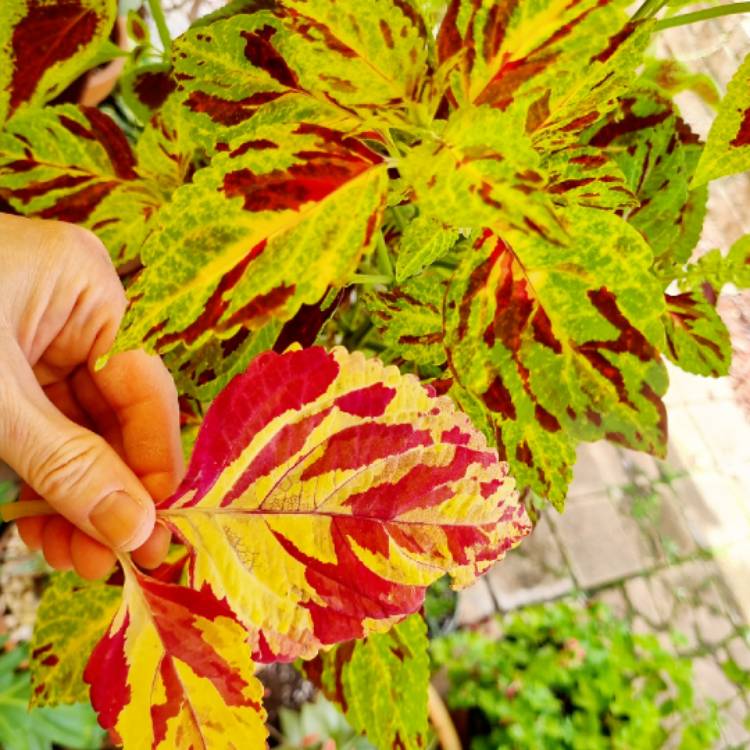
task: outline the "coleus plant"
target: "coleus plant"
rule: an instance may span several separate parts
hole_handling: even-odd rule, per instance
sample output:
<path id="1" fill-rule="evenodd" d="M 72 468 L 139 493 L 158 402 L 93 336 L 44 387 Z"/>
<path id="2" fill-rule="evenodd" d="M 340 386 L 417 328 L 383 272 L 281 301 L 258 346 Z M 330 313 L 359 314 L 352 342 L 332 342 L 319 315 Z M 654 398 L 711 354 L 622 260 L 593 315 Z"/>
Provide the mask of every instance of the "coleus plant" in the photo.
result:
<path id="1" fill-rule="evenodd" d="M 130 748 L 262 746 L 264 735 L 260 688 L 250 663 L 321 656 L 308 670 L 378 747 L 421 747 L 425 741 L 424 695 L 406 710 L 401 662 L 426 681 L 424 630 L 411 619 L 384 631 L 419 609 L 426 586 L 447 571 L 458 585 L 469 583 L 529 531 L 528 519 L 506 476 L 507 466 L 524 498 L 532 493 L 562 509 L 578 442 L 605 439 L 662 456 L 666 442 L 666 357 L 689 372 L 716 377 L 729 371 L 730 340 L 714 306 L 722 285 L 750 286 L 750 237 L 690 262 L 706 213 L 708 181 L 750 167 L 750 58 L 741 65 L 721 102 L 712 83 L 648 52 L 653 35 L 668 26 L 743 9 L 742 3 L 657 20 L 665 1 L 649 0 L 632 16 L 625 0 L 235 0 L 171 41 L 157 1 L 148 2 L 161 38 L 158 46 L 139 12 L 130 12 L 127 25 L 132 42 L 117 91 L 98 108 L 74 104 L 81 75 L 121 54 L 109 41 L 117 11 L 114 0 L 5 0 L 0 9 L 0 204 L 7 211 L 83 224 L 102 238 L 122 276 L 132 302 L 113 351 L 143 348 L 163 355 L 181 391 L 188 445 L 200 430 L 187 479 L 158 512 L 186 553 L 183 561 L 148 577 L 122 557 L 122 579 L 88 586 L 67 576 L 55 579 L 43 601 L 33 650 L 36 703 L 72 702 L 86 696 L 85 674 L 102 723 Z M 687 87 L 719 108 L 705 146 L 682 119 L 673 97 Z M 370 685 L 380 674 L 384 699 L 373 704 Z"/>

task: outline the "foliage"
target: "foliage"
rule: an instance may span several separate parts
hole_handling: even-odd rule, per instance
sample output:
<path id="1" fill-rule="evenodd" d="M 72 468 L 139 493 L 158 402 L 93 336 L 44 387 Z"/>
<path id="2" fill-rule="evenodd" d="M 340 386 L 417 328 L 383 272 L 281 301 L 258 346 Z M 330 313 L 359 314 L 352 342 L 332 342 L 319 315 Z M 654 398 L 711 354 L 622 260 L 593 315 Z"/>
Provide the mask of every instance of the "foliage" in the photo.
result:
<path id="1" fill-rule="evenodd" d="M 424 747 L 427 733 L 427 694 L 429 678 L 429 658 L 427 652 L 427 626 L 420 615 L 412 615 L 393 627 L 388 633 L 371 635 L 362 641 L 342 644 L 318 656 L 315 661 L 306 664 L 306 674 L 343 712 L 351 726 L 366 736 L 378 750 L 386 750 L 397 747 L 406 750 L 417 750 Z M 377 685 L 379 690 L 372 692 L 372 685 Z"/>
<path id="2" fill-rule="evenodd" d="M 104 734 L 97 725 L 95 715 L 88 704 L 82 703 L 75 705 L 39 708 L 29 711 L 28 706 L 32 691 L 28 665 L 28 649 L 23 643 L 9 647 L 3 637 L 0 641 L 0 695 L 0 745 L 6 750 L 50 750 L 60 745 L 73 750 L 95 750 L 102 745 Z"/>
<path id="3" fill-rule="evenodd" d="M 304 704 L 298 713 L 282 707 L 280 713 L 280 720 L 282 740 L 278 746 L 279 750 L 328 750 L 331 740 L 336 750 L 372 750 L 373 746 L 364 738 L 354 732 L 344 717 L 326 698 L 319 694 L 313 702 Z"/>
<path id="4" fill-rule="evenodd" d="M 662 748 L 670 737 L 683 750 L 713 747 L 720 733 L 714 707 L 699 708 L 693 691 L 691 660 L 670 654 L 661 647 L 655 636 L 634 634 L 626 622 L 615 619 L 606 606 L 597 604 L 584 608 L 564 602 L 527 608 L 500 621 L 502 634 L 499 639 L 470 631 L 457 632 L 432 641 L 432 654 L 436 667 L 446 671 L 450 684 L 447 700 L 450 709 L 468 711 L 473 733 L 471 748 L 543 747 L 551 749 Z"/>
<path id="5" fill-rule="evenodd" d="M 747 61 L 720 102 L 711 83 L 649 53 L 659 2 L 648 2 L 631 18 L 626 0 L 448 0 L 233 0 L 170 41 L 157 0 L 148 0 L 161 43 L 153 41 L 138 2 L 128 2 L 129 51 L 116 92 L 97 108 L 74 104 L 82 76 L 117 54 L 108 40 L 116 12 L 114 0 L 7 0 L 0 11 L 0 207 L 20 214 L 79 223 L 100 236 L 121 275 L 131 302 L 113 351 L 140 347 L 161 354 L 179 386 L 188 451 L 203 420 L 186 482 L 158 511 L 188 553 L 183 564 L 146 576 L 123 555 L 121 577 L 97 588 L 59 579 L 48 592 L 40 629 L 35 682 L 39 701 L 80 697 L 82 654 L 106 630 L 85 672 L 102 722 L 132 748 L 185 746 L 216 731 L 216 716 L 248 743 L 263 742 L 261 695 L 249 662 L 311 658 L 323 647 L 367 636 L 365 645 L 335 652 L 387 655 L 391 636 L 376 636 L 420 609 L 426 588 L 447 571 L 457 587 L 471 582 L 528 531 L 528 520 L 507 475 L 525 498 L 542 497 L 562 510 L 578 442 L 605 439 L 662 456 L 667 442 L 665 355 L 690 372 L 714 376 L 728 372 L 731 347 L 714 305 L 724 283 L 750 286 L 748 237 L 690 262 L 706 213 L 708 179 L 746 168 Z M 718 108 L 707 147 L 682 119 L 673 96 L 688 87 Z M 76 659 L 56 645 L 90 603 L 97 615 L 81 632 Z M 74 607 L 64 613 L 54 597 L 68 584 Z M 115 597 L 121 603 L 108 628 L 105 616 Z M 361 713 L 351 719 L 358 730 L 373 723 Z M 52 40 L 39 54 L 37 39 Z"/>

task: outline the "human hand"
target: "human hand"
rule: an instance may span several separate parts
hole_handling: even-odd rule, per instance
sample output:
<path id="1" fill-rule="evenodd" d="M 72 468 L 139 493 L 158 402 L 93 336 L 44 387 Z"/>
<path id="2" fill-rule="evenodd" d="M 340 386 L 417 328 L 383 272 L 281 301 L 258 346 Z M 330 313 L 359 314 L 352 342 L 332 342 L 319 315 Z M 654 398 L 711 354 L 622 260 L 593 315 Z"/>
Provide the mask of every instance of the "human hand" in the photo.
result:
<path id="1" fill-rule="evenodd" d="M 31 549 L 42 549 L 49 564 L 58 569 L 74 569 L 85 578 L 100 578 L 114 566 L 115 551 L 133 551 L 133 560 L 145 567 L 156 567 L 167 553 L 170 537 L 166 527 L 156 523 L 153 500 L 165 499 L 175 490 L 183 472 L 177 396 L 173 380 L 160 359 L 138 351 L 114 355 L 103 369 L 95 371 L 95 362 L 111 348 L 126 306 L 125 294 L 105 249 L 93 234 L 74 225 L 26 219 L 0 213 L 0 456 L 25 482 L 22 499 L 42 498 L 60 514 L 19 519 L 18 526 L 23 540 Z"/>

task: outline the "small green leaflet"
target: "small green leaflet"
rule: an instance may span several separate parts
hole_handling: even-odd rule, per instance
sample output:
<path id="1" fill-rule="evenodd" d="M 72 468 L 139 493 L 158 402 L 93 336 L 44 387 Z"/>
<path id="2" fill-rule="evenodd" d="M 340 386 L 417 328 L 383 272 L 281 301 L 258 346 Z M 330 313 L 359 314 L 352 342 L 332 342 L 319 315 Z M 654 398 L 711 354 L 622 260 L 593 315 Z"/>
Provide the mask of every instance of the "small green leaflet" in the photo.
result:
<path id="1" fill-rule="evenodd" d="M 663 96 L 672 97 L 684 91 L 691 91 L 700 97 L 704 102 L 713 107 L 717 107 L 720 101 L 720 94 L 715 82 L 709 75 L 702 73 L 693 73 L 686 65 L 674 58 L 659 59 L 655 58 L 647 58 L 641 77 L 645 80 L 650 81 Z"/>
<path id="2" fill-rule="evenodd" d="M 448 252 L 457 240 L 459 235 L 456 230 L 445 227 L 441 222 L 429 217 L 417 216 L 414 220 L 408 223 L 401 236 L 398 243 L 398 255 L 396 263 L 396 281 L 400 283 L 411 276 L 419 274 L 423 269 L 442 257 Z"/>
<path id="3" fill-rule="evenodd" d="M 288 321 L 304 303 L 317 303 L 330 287 L 344 286 L 372 245 L 386 201 L 386 167 L 379 157 L 359 142 L 338 131 L 304 122 L 256 127 L 253 133 L 231 144 L 193 177 L 193 182 L 178 189 L 159 215 L 159 231 L 152 234 L 141 251 L 145 270 L 129 290 L 132 301 L 114 350 L 145 348 L 164 353 L 181 345 L 194 348 L 212 337 L 229 339 L 242 328 L 258 330 L 272 320 Z"/>
<path id="4" fill-rule="evenodd" d="M 427 693 L 430 673 L 426 624 L 420 615 L 411 615 L 386 633 L 369 635 L 365 640 L 347 642 L 319 655 L 316 660 L 304 666 L 308 675 L 322 690 L 324 694 L 341 708 L 351 726 L 366 737 L 379 750 L 391 750 L 396 747 L 405 750 L 421 750 L 426 746 L 427 724 Z"/>
<path id="5" fill-rule="evenodd" d="M 83 672 L 91 651 L 107 629 L 121 599 L 121 588 L 100 582 L 86 582 L 73 573 L 59 573 L 52 576 L 40 602 L 31 647 L 32 706 L 40 706 L 88 702 L 89 688 L 83 681 Z"/>
<path id="6" fill-rule="evenodd" d="M 383 292 L 368 294 L 365 301 L 376 327 L 380 330 L 383 341 L 395 355 L 414 362 L 419 365 L 442 365 L 447 358 L 443 345 L 443 330 L 442 305 L 450 276 L 448 272 L 433 267 L 398 286 Z"/>
<path id="7" fill-rule="evenodd" d="M 24 215 L 77 223 L 94 231 L 107 247 L 116 265 L 122 265 L 137 257 L 142 243 L 150 230 L 150 219 L 160 206 L 162 198 L 154 185 L 138 177 L 136 160 L 124 134 L 111 118 L 96 108 L 61 105 L 39 109 L 26 108 L 13 117 L 0 134 L 0 197 L 5 197 L 13 208 Z"/>
<path id="8" fill-rule="evenodd" d="M 684 370 L 698 375 L 716 377 L 727 375 L 731 362 L 732 348 L 728 330 L 715 308 L 705 297 L 700 290 L 673 295 L 665 294 L 666 306 L 664 321 L 667 343 L 665 354 L 676 364 Z"/>
<path id="9" fill-rule="evenodd" d="M 735 242 L 727 254 L 723 255 L 719 249 L 714 249 L 704 254 L 693 263 L 688 264 L 677 275 L 677 280 L 681 289 L 688 291 L 704 290 L 707 284 L 713 291 L 713 295 L 718 296 L 724 286 L 731 283 L 740 288 L 750 287 L 750 235 L 746 235 Z"/>
<path id="10" fill-rule="evenodd" d="M 697 168 L 693 181 L 693 186 L 697 187 L 717 178 L 741 172 L 750 169 L 750 54 L 748 54 L 728 85 L 727 92 L 719 107 L 717 115 L 710 130 L 706 146 Z"/>
<path id="11" fill-rule="evenodd" d="M 489 106 L 475 107 L 467 106 L 453 113 L 445 125 L 445 130 L 411 150 L 399 164 L 399 171 L 412 187 L 415 202 L 423 216 L 443 221 L 449 218 L 454 227 L 488 226 L 501 230 L 511 227 L 560 240 L 564 236 L 550 199 L 543 191 L 547 181 L 540 169 L 540 161 L 518 119 Z"/>
<path id="12" fill-rule="evenodd" d="M 80 75 L 104 61 L 99 53 L 105 48 L 117 14 L 116 0 L 4 0 L 0 5 L 0 125 L 24 104 L 41 105 L 55 98 Z"/>

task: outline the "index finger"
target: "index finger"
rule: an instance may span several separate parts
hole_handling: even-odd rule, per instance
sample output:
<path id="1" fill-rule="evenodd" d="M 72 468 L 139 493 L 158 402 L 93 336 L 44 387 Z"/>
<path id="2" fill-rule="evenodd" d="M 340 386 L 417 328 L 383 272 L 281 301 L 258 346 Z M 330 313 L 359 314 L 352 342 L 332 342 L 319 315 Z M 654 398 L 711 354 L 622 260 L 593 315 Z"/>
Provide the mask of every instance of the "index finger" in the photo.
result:
<path id="1" fill-rule="evenodd" d="M 165 499 L 175 491 L 184 472 L 184 463 L 180 438 L 178 396 L 171 375 L 159 357 L 147 355 L 144 351 L 131 351 L 114 355 L 100 371 L 91 370 L 92 380 L 116 416 L 121 428 L 125 460 L 155 500 Z"/>

